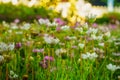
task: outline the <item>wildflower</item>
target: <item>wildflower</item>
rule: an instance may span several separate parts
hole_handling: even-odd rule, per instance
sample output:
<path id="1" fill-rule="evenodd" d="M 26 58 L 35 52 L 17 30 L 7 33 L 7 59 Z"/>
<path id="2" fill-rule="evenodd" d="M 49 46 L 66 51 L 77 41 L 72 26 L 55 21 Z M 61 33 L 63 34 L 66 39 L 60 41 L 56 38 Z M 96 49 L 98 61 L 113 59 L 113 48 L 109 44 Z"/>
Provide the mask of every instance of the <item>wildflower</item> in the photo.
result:
<path id="1" fill-rule="evenodd" d="M 98 45 L 102 47 L 104 47 L 104 43 L 99 43 Z"/>
<path id="2" fill-rule="evenodd" d="M 21 28 L 21 29 L 26 30 L 30 29 L 30 25 L 31 26 L 29 23 L 25 23 Z"/>
<path id="3" fill-rule="evenodd" d="M 79 43 L 78 45 L 82 50 L 84 48 L 85 44 L 81 43 Z"/>
<path id="4" fill-rule="evenodd" d="M 58 25 L 64 25 L 64 21 L 63 21 L 59 18 L 55 18 L 54 20 L 57 24 L 58 22 Z"/>
<path id="5" fill-rule="evenodd" d="M 17 49 L 21 48 L 22 45 L 21 42 L 19 42 L 15 44 L 15 48 Z"/>
<path id="6" fill-rule="evenodd" d="M 92 26 L 96 28 L 98 26 L 97 23 L 93 23 Z"/>
<path id="7" fill-rule="evenodd" d="M 13 79 L 18 78 L 18 75 L 11 70 L 9 76 L 12 80 Z"/>
<path id="8" fill-rule="evenodd" d="M 111 35 L 111 33 L 109 31 L 104 34 L 106 37 L 110 37 Z"/>
<path id="9" fill-rule="evenodd" d="M 65 31 L 70 29 L 70 27 L 66 25 L 65 26 L 61 26 L 61 30 Z"/>
<path id="10" fill-rule="evenodd" d="M 60 27 L 56 27 L 56 31 L 60 32 L 61 28 Z"/>
<path id="11" fill-rule="evenodd" d="M 55 22 L 51 22 L 53 23 L 47 23 L 48 26 L 55 26 L 59 25 Z"/>
<path id="12" fill-rule="evenodd" d="M 112 70 L 110 71 L 114 71 L 120 68 L 119 66 L 114 65 L 110 63 L 111 64 L 106 65 L 107 69 Z"/>
<path id="13" fill-rule="evenodd" d="M 76 40 L 77 39 L 76 36 L 67 36 L 66 39 L 71 40 Z"/>
<path id="14" fill-rule="evenodd" d="M 58 57 L 61 53 L 66 53 L 67 51 L 66 50 L 61 48 L 62 49 L 57 49 L 55 52 Z"/>
<path id="15" fill-rule="evenodd" d="M 97 58 L 99 56 L 94 52 L 90 54 L 92 55 L 89 56 L 89 60 L 90 58 L 91 60 Z"/>
<path id="16" fill-rule="evenodd" d="M 78 27 L 74 29 L 78 31 L 81 33 L 83 33 L 83 28 L 82 27 L 78 28 Z"/>
<path id="17" fill-rule="evenodd" d="M 43 53 L 44 51 L 44 49 L 33 49 L 32 52 L 37 53 L 38 52 Z"/>
<path id="18" fill-rule="evenodd" d="M 11 29 L 15 29 L 13 30 L 18 29 L 18 26 L 17 25 L 13 25 L 12 27 L 11 25 Z"/>
<path id="19" fill-rule="evenodd" d="M 15 47 L 14 43 L 12 43 L 8 45 L 8 50 L 11 50 L 12 51 Z"/>
<path id="20" fill-rule="evenodd" d="M 47 24 L 51 22 L 47 19 L 43 19 L 41 18 L 37 21 L 41 24 Z"/>
<path id="21" fill-rule="evenodd" d="M 76 46 L 72 46 L 73 49 L 76 49 L 78 47 Z"/>
<path id="22" fill-rule="evenodd" d="M 87 34 L 94 33 L 92 34 L 96 34 L 98 31 L 98 29 L 93 28 L 89 28 L 89 31 L 88 29 Z"/>
<path id="23" fill-rule="evenodd" d="M 55 59 L 51 56 L 45 56 L 44 59 L 45 60 L 49 61 L 53 61 Z"/>
<path id="24" fill-rule="evenodd" d="M 42 68 L 46 69 L 48 66 L 48 64 L 46 60 L 42 60 L 42 62 L 41 60 L 39 64 Z"/>
<path id="25" fill-rule="evenodd" d="M 55 38 L 51 36 L 46 35 L 43 37 L 46 43 L 50 44 L 54 43 L 52 44 L 55 44 L 59 43 L 60 40 L 57 38 Z"/>
<path id="26" fill-rule="evenodd" d="M 98 56 L 95 52 L 91 53 L 87 52 L 88 53 L 84 54 L 81 55 L 83 59 L 88 59 L 92 60 L 98 57 Z"/>
<path id="27" fill-rule="evenodd" d="M 6 44 L 3 42 L 1 42 L 0 45 L 0 52 L 8 50 L 8 48 L 7 44 Z"/>
<path id="28" fill-rule="evenodd" d="M 80 56 L 84 59 L 88 59 L 90 54 L 91 53 L 86 53 L 88 54 L 83 54 Z"/>

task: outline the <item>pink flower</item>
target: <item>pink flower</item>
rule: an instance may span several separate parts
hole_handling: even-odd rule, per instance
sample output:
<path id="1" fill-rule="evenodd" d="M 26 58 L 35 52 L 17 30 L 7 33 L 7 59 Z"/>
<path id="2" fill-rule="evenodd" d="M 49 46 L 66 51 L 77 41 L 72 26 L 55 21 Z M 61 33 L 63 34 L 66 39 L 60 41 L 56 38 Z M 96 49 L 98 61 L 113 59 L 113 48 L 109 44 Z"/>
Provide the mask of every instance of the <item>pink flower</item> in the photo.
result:
<path id="1" fill-rule="evenodd" d="M 51 56 L 46 56 L 45 55 L 44 60 L 50 61 L 48 60 L 52 61 L 55 59 Z"/>
<path id="2" fill-rule="evenodd" d="M 59 18 L 55 18 L 54 21 L 60 25 L 64 25 L 66 23 L 64 21 Z"/>
<path id="3" fill-rule="evenodd" d="M 33 49 L 32 52 L 37 53 L 39 52 L 42 53 L 44 52 L 44 49 Z"/>
<path id="4" fill-rule="evenodd" d="M 97 23 L 94 23 L 92 26 L 96 28 L 98 26 Z"/>
<path id="5" fill-rule="evenodd" d="M 60 32 L 61 30 L 61 28 L 60 27 L 56 27 L 56 31 Z"/>
<path id="6" fill-rule="evenodd" d="M 19 23 L 21 21 L 19 19 L 15 19 L 14 22 L 15 23 Z"/>
<path id="7" fill-rule="evenodd" d="M 15 48 L 17 49 L 21 48 L 22 45 L 19 41 L 17 44 L 16 42 Z"/>

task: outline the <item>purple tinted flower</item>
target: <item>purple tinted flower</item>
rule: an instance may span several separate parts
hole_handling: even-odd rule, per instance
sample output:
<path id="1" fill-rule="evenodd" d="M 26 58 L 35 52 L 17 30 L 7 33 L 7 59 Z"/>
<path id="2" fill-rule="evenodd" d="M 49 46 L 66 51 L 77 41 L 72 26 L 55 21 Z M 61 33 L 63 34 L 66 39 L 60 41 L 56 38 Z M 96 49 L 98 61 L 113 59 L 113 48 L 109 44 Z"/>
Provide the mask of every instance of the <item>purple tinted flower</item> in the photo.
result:
<path id="1" fill-rule="evenodd" d="M 42 62 L 41 60 L 39 64 L 42 68 L 46 69 L 48 66 L 48 62 L 47 64 L 46 60 L 42 60 Z"/>
<path id="2" fill-rule="evenodd" d="M 14 22 L 15 23 L 19 23 L 21 21 L 19 19 L 15 19 Z"/>
<path id="3" fill-rule="evenodd" d="M 19 41 L 17 44 L 16 42 L 15 48 L 17 49 L 21 48 L 22 45 Z"/>
<path id="4" fill-rule="evenodd" d="M 54 21 L 60 25 L 64 25 L 65 24 L 64 21 L 59 18 L 55 18 Z"/>
<path id="5" fill-rule="evenodd" d="M 112 24 L 111 25 L 110 23 L 109 28 L 114 29 L 118 28 L 117 27 L 116 25 Z"/>
<path id="6" fill-rule="evenodd" d="M 40 53 L 44 52 L 44 49 L 34 49 L 31 51 L 35 53 L 40 52 Z"/>
<path id="7" fill-rule="evenodd" d="M 92 26 L 96 28 L 98 26 L 97 23 L 94 23 Z"/>
<path id="8" fill-rule="evenodd" d="M 76 46 L 72 46 L 73 49 L 76 49 L 78 47 Z"/>
<path id="9" fill-rule="evenodd" d="M 50 61 L 48 60 L 52 61 L 55 59 L 51 56 L 46 56 L 45 55 L 44 60 Z"/>
<path id="10" fill-rule="evenodd" d="M 56 27 L 56 31 L 59 31 L 57 32 L 61 31 L 61 28 L 60 27 Z"/>

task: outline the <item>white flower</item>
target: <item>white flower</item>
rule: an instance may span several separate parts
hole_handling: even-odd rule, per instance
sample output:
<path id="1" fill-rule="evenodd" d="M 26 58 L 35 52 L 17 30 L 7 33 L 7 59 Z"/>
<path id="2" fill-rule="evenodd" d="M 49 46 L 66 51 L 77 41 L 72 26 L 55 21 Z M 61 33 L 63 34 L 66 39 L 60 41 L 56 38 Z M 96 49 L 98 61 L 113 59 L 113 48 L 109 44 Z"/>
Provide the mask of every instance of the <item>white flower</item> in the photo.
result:
<path id="1" fill-rule="evenodd" d="M 18 78 L 18 76 L 19 75 L 15 74 L 14 73 L 13 78 Z"/>
<path id="2" fill-rule="evenodd" d="M 15 74 L 11 69 L 10 74 L 10 75 L 14 75 Z"/>
<path id="3" fill-rule="evenodd" d="M 8 30 L 8 33 L 12 33 L 12 30 Z"/>
<path id="4" fill-rule="evenodd" d="M 88 24 L 86 22 L 83 26 L 83 28 L 88 29 Z"/>
<path id="5" fill-rule="evenodd" d="M 90 54 L 89 59 L 92 59 L 90 60 L 97 58 L 99 56 L 94 52 Z"/>
<path id="6" fill-rule="evenodd" d="M 97 40 L 97 36 L 94 34 L 91 35 L 92 39 Z"/>
<path id="7" fill-rule="evenodd" d="M 50 22 L 46 24 L 49 26 L 56 26 L 59 25 L 55 22 L 50 23 Z"/>
<path id="8" fill-rule="evenodd" d="M 1 42 L 0 45 L 0 52 L 9 50 L 13 50 L 15 46 L 14 43 L 7 44 L 3 42 Z"/>
<path id="9" fill-rule="evenodd" d="M 52 40 L 54 41 L 53 42 L 56 44 L 60 42 L 61 41 L 57 38 Z"/>
<path id="10" fill-rule="evenodd" d="M 84 54 L 83 54 L 80 56 L 84 59 L 88 59 L 88 55 Z"/>
<path id="11" fill-rule="evenodd" d="M 0 44 L 0 51 L 4 51 L 8 50 L 8 48 L 7 44 L 6 44 L 2 42 Z"/>
<path id="12" fill-rule="evenodd" d="M 81 57 L 84 59 L 88 59 L 92 60 L 97 58 L 98 56 L 95 52 L 91 53 L 87 52 L 86 54 L 82 54 Z"/>
<path id="13" fill-rule="evenodd" d="M 57 49 L 55 52 L 58 57 L 61 53 L 65 53 L 68 52 L 64 49 L 60 48 L 61 49 Z"/>
<path id="14" fill-rule="evenodd" d="M 11 70 L 10 72 L 10 76 L 9 74 L 10 78 L 18 78 L 18 75 L 14 73 L 15 72 Z"/>
<path id="15" fill-rule="evenodd" d="M 98 45 L 102 47 L 104 47 L 104 43 L 99 43 Z"/>
<path id="16" fill-rule="evenodd" d="M 38 20 L 40 24 L 49 24 L 51 22 L 47 19 L 42 19 L 42 18 Z"/>
<path id="17" fill-rule="evenodd" d="M 61 26 L 61 30 L 64 30 L 65 31 L 70 29 L 70 27 L 66 25 L 65 26 Z"/>
<path id="18" fill-rule="evenodd" d="M 30 25 L 31 26 L 29 23 L 25 23 L 21 28 L 21 29 L 26 30 L 30 29 Z"/>
<path id="19" fill-rule="evenodd" d="M 110 63 L 111 64 L 106 65 L 107 69 L 112 70 L 110 71 L 114 71 L 118 69 L 120 67 L 117 67 L 117 66 Z"/>
<path id="20" fill-rule="evenodd" d="M 8 49 L 12 51 L 14 49 L 15 45 L 16 44 L 12 43 L 8 45 Z"/>
<path id="21" fill-rule="evenodd" d="M 87 34 L 94 33 L 92 34 L 96 34 L 98 31 L 98 29 L 93 28 L 89 28 L 89 31 L 88 29 Z"/>
<path id="22" fill-rule="evenodd" d="M 70 40 L 76 40 L 78 38 L 75 36 L 67 36 L 66 38 Z"/>
<path id="23" fill-rule="evenodd" d="M 109 31 L 104 34 L 104 35 L 108 37 L 112 36 L 111 35 L 111 33 Z"/>
<path id="24" fill-rule="evenodd" d="M 81 43 L 79 43 L 78 45 L 82 50 L 84 48 L 85 44 Z"/>
<path id="25" fill-rule="evenodd" d="M 45 42 L 51 44 L 53 39 L 53 37 L 47 36 L 44 37 Z"/>
<path id="26" fill-rule="evenodd" d="M 11 25 L 11 29 L 18 29 L 18 26 L 16 25 L 12 26 Z"/>
<path id="27" fill-rule="evenodd" d="M 81 33 L 83 33 L 83 28 L 82 27 L 78 28 L 78 27 L 74 29 L 78 31 Z"/>
<path id="28" fill-rule="evenodd" d="M 98 41 L 99 40 L 102 40 L 103 39 L 103 35 L 99 35 L 101 36 L 97 36 Z"/>
<path id="29" fill-rule="evenodd" d="M 0 64 L 4 59 L 4 58 L 1 54 L 0 57 Z"/>
<path id="30" fill-rule="evenodd" d="M 59 43 L 60 40 L 57 38 L 55 38 L 46 34 L 43 38 L 46 43 L 50 44 L 54 43 L 52 44 L 55 44 Z"/>

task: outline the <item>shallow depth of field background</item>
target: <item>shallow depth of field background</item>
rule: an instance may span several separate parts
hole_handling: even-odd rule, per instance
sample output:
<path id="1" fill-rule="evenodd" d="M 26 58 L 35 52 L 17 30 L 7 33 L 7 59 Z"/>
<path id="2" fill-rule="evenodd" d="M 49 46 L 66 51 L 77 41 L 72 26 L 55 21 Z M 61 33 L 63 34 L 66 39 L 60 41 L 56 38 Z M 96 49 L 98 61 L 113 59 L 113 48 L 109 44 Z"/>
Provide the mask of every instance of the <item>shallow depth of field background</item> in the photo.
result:
<path id="1" fill-rule="evenodd" d="M 0 0 L 0 80 L 120 80 L 120 0 Z"/>

